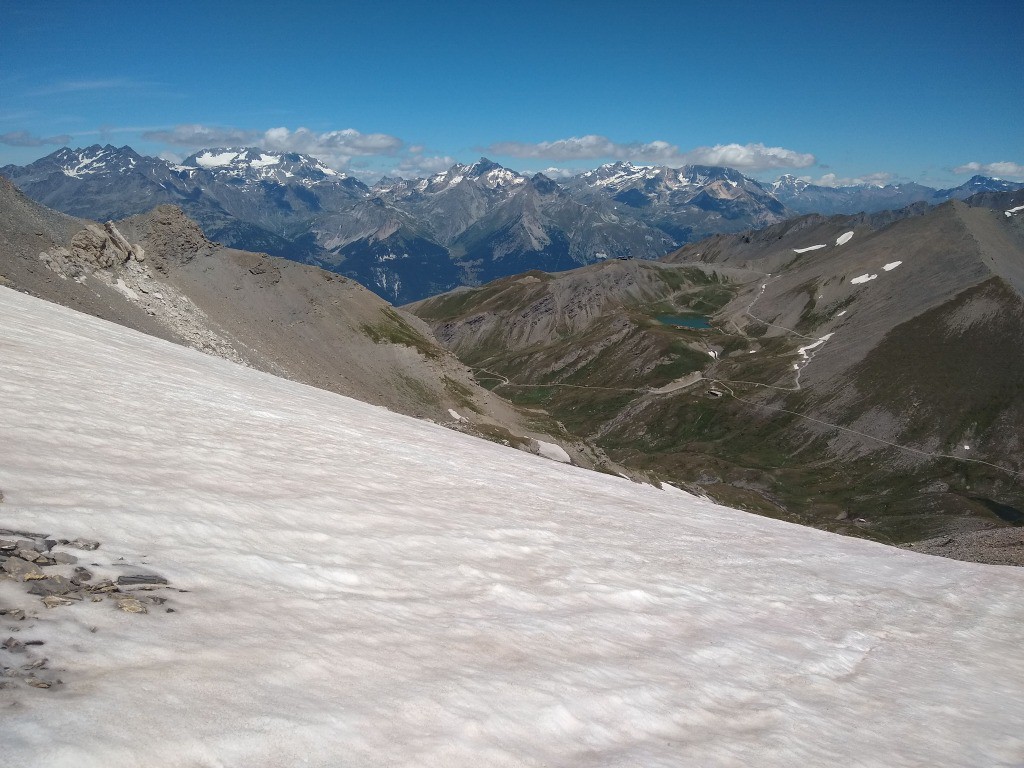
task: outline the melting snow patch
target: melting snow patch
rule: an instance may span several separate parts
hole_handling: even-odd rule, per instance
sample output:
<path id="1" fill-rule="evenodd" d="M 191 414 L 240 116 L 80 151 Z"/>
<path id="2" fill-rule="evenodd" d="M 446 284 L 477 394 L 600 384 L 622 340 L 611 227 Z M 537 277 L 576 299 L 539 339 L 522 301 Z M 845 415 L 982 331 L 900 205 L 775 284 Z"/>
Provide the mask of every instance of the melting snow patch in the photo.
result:
<path id="1" fill-rule="evenodd" d="M 1014 214 L 1024 210 L 1024 205 L 1020 206 L 1010 209 L 1004 212 L 1006 217 L 1010 217 Z"/>
<path id="2" fill-rule="evenodd" d="M 469 421 L 464 417 L 452 409 L 448 409 L 448 412 L 453 419 L 458 422 L 464 422 Z"/>
<path id="3" fill-rule="evenodd" d="M 840 317 L 846 314 L 847 312 L 847 310 L 843 310 L 837 313 L 837 317 Z"/>
<path id="4" fill-rule="evenodd" d="M 854 231 L 848 231 L 839 236 L 836 241 L 836 246 L 842 245 L 850 241 L 854 235 Z"/>
<path id="5" fill-rule="evenodd" d="M 797 352 L 804 360 L 808 360 L 810 356 L 806 353 L 811 350 L 812 350 L 825 343 L 834 333 L 829 333 L 819 339 L 811 344 L 805 346 L 798 349 Z"/>
<path id="6" fill-rule="evenodd" d="M 827 247 L 827 244 L 818 244 L 803 248 L 796 248 L 792 249 L 794 253 L 798 253 L 798 254 L 819 249 Z"/>
<path id="7" fill-rule="evenodd" d="M 859 284 L 868 282 L 868 281 L 876 279 L 879 276 L 876 274 L 866 274 L 861 275 L 850 280 L 851 284 Z"/>
<path id="8" fill-rule="evenodd" d="M 537 440 L 539 455 L 552 460 L 564 463 L 571 463 L 571 457 L 561 446 L 543 441 Z"/>
<path id="9" fill-rule="evenodd" d="M 890 271 L 902 264 L 902 261 L 896 261 L 885 264 L 883 267 L 883 271 Z"/>

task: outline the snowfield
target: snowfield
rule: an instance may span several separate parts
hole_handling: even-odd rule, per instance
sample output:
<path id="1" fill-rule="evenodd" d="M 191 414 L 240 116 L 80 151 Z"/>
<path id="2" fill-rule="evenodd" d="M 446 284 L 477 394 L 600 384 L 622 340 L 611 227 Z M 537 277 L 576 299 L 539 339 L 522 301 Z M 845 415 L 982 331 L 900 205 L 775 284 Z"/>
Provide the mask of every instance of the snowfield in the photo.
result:
<path id="1" fill-rule="evenodd" d="M 796 248 L 792 249 L 794 253 L 802 254 L 803 253 L 820 249 L 827 247 L 827 244 L 818 244 L 802 248 Z"/>
<path id="2" fill-rule="evenodd" d="M 929 557 L 741 513 L 690 496 L 552 462 L 216 359 L 0 287 L 0 526 L 100 540 L 100 550 L 75 553 L 100 575 L 125 562 L 142 563 L 170 580 L 169 613 L 127 614 L 105 601 L 46 609 L 13 580 L 0 581 L 0 606 L 22 605 L 37 617 L 16 623 L 0 615 L 0 637 L 37 638 L 64 684 L 45 691 L 18 685 L 0 691 L 0 748 L 5 768 L 368 766 L 1010 766 L 1024 763 L 1024 661 L 1019 648 L 1024 615 L 1024 571 Z"/>

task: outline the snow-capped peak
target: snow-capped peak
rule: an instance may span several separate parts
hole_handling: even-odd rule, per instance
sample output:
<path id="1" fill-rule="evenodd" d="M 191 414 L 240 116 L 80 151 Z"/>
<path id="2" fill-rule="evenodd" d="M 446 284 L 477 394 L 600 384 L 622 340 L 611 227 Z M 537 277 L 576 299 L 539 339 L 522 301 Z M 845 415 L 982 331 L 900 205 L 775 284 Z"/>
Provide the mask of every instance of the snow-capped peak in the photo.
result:
<path id="1" fill-rule="evenodd" d="M 270 152 L 257 148 L 213 148 L 199 151 L 182 162 L 182 169 L 201 169 L 218 175 L 222 174 L 247 181 L 273 180 L 282 183 L 298 183 L 309 185 L 329 180 L 344 180 L 346 175 L 330 168 L 317 158 L 297 153 Z"/>
<path id="2" fill-rule="evenodd" d="M 425 193 L 437 193 L 457 186 L 465 182 L 472 182 L 493 190 L 521 185 L 527 180 L 526 176 L 506 168 L 484 157 L 472 165 L 456 164 L 445 171 L 438 172 L 429 177 L 418 180 L 413 186 L 417 191 Z M 392 188 L 397 190 L 400 185 L 395 184 Z"/>
<path id="3" fill-rule="evenodd" d="M 53 158 L 64 175 L 74 178 L 105 173 L 118 173 L 123 174 L 131 171 L 142 158 L 129 147 L 116 148 L 109 144 L 104 146 L 94 145 L 84 148 L 64 148 L 54 154 Z"/>

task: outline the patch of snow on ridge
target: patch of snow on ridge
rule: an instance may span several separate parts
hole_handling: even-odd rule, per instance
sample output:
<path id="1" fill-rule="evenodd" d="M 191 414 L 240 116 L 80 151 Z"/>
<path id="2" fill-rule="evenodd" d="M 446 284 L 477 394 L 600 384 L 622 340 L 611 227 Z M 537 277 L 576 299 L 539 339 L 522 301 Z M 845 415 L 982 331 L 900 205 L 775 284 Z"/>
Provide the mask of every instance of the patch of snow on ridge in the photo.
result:
<path id="1" fill-rule="evenodd" d="M 196 164 L 204 168 L 213 168 L 226 166 L 231 164 L 239 154 L 238 152 L 226 152 L 216 155 L 209 152 L 204 152 L 203 154 L 196 157 Z"/>
<path id="2" fill-rule="evenodd" d="M 850 280 L 850 283 L 855 284 L 861 284 L 877 278 L 879 276 L 876 274 L 870 274 L 866 273 Z"/>
<path id="3" fill-rule="evenodd" d="M 279 164 L 282 158 L 278 155 L 261 154 L 258 158 L 250 161 L 250 165 L 255 168 L 261 168 Z"/>
<path id="4" fill-rule="evenodd" d="M 1014 214 L 1024 210 L 1024 205 L 1015 207 L 1005 211 L 1004 213 L 1006 217 L 1010 217 Z"/>
<path id="5" fill-rule="evenodd" d="M 883 271 L 890 271 L 894 269 L 903 263 L 902 261 L 895 261 L 887 263 L 882 267 Z"/>
<path id="6" fill-rule="evenodd" d="M 827 244 L 819 244 L 811 246 L 797 249 L 797 248 L 792 249 L 794 253 L 802 253 L 810 251 L 816 250 L 827 247 Z"/>
<path id="7" fill-rule="evenodd" d="M 106 601 L 45 609 L 10 580 L 2 582 L 4 606 L 21 600 L 37 617 L 20 623 L 19 640 L 40 640 L 65 684 L 47 692 L 20 686 L 2 691 L 4 764 L 70 766 L 304 765 L 311 768 L 380 766 L 503 765 L 615 766 L 885 764 L 887 768 L 1015 764 L 1020 756 L 1019 703 L 1024 677 L 1018 630 L 1024 621 L 1024 571 L 930 557 L 738 512 L 708 501 L 558 464 L 198 353 L 7 289 L 0 289 L 0 404 L 3 525 L 101 541 L 95 562 L 142 562 L 185 592 L 164 591 L 176 613 L 124 614 Z"/>
<path id="8" fill-rule="evenodd" d="M 797 352 L 804 360 L 808 360 L 811 358 L 807 353 L 823 344 L 835 334 L 829 333 L 810 344 L 799 348 Z"/>
<path id="9" fill-rule="evenodd" d="M 836 246 L 842 245 L 850 241 L 854 235 L 854 231 L 849 231 L 842 234 L 837 238 L 836 242 Z"/>
<path id="10" fill-rule="evenodd" d="M 536 440 L 538 447 L 539 456 L 566 464 L 571 463 L 571 458 L 567 452 L 559 445 L 539 440 Z"/>

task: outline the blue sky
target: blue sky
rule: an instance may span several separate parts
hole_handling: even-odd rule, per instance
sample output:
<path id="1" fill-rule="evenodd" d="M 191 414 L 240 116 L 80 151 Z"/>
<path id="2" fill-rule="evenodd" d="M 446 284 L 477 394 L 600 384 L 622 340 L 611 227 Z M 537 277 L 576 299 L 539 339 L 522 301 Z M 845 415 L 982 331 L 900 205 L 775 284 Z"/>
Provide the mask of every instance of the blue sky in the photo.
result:
<path id="1" fill-rule="evenodd" d="M 385 173 L 413 176 L 485 155 L 517 170 L 582 169 L 617 159 L 676 165 L 692 162 L 730 165 L 765 180 L 788 172 L 833 184 L 855 179 L 913 181 L 939 186 L 961 183 L 975 171 L 1024 181 L 1024 2 L 644 2 L 333 2 L 135 3 L 69 0 L 34 3 L 0 0 L 0 164 L 29 162 L 63 145 L 128 144 L 143 153 L 181 159 L 199 148 L 242 145 L 307 152 L 367 179 Z"/>

